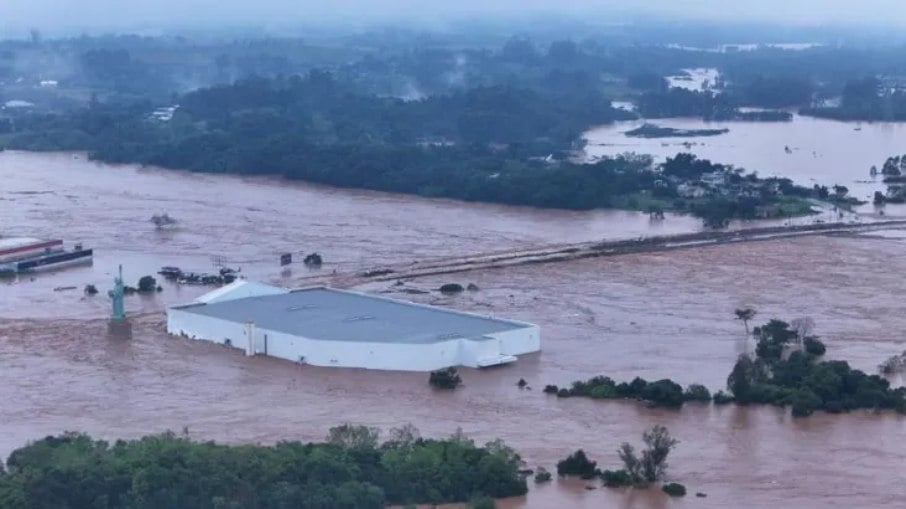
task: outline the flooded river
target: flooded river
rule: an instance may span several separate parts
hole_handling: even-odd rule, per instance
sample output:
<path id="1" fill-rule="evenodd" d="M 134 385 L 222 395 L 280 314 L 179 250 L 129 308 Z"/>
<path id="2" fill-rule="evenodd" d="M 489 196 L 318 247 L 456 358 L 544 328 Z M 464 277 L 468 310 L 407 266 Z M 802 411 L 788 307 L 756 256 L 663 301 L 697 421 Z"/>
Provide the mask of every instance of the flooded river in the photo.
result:
<path id="1" fill-rule="evenodd" d="M 75 154 L 31 154 L 6 151 L 0 154 L 0 236 L 29 236 L 80 241 L 96 250 L 94 266 L 66 270 L 53 276 L 13 281 L 16 291 L 0 291 L 0 316 L 47 316 L 40 306 L 63 302 L 74 305 L 55 308 L 54 315 L 83 316 L 89 307 L 100 317 L 107 309 L 101 298 L 82 303 L 81 288 L 90 283 L 107 289 L 118 264 L 123 263 L 126 282 L 135 285 L 140 276 L 155 272 L 163 265 L 176 265 L 186 270 L 211 271 L 216 257 L 250 277 L 287 284 L 312 273 L 299 265 L 286 275 L 278 264 L 280 253 L 293 252 L 299 262 L 303 253 L 319 252 L 326 260 L 321 273 L 438 257 L 588 240 L 629 238 L 701 230 L 701 221 L 690 216 L 671 216 L 665 221 L 651 221 L 647 214 L 609 210 L 574 212 L 476 204 L 329 188 L 273 180 L 207 175 L 139 167 L 97 164 Z M 196 289 L 176 288 L 160 296 L 172 304 L 198 295 Z M 156 229 L 149 218 L 164 212 L 180 221 L 175 228 Z M 75 286 L 79 291 L 54 296 L 53 288 Z M 158 309 L 135 299 L 137 311 Z"/>
<path id="2" fill-rule="evenodd" d="M 854 197 L 870 202 L 860 210 L 870 211 L 873 192 L 886 190 L 880 177 L 873 179 L 869 174 L 871 166 L 881 167 L 888 157 L 906 152 L 906 123 L 848 123 L 795 115 L 792 122 L 706 122 L 699 119 L 666 119 L 649 121 L 661 126 L 682 129 L 730 129 L 727 134 L 709 137 L 644 139 L 626 137 L 625 132 L 640 126 L 647 121 L 621 122 L 587 131 L 585 135 L 588 142 L 586 153 L 591 158 L 632 152 L 653 155 L 658 161 L 681 152 L 691 152 L 702 158 L 758 172 L 761 176 L 780 176 L 790 178 L 803 186 L 845 184 Z M 906 209 L 887 206 L 901 215 Z"/>
<path id="3" fill-rule="evenodd" d="M 126 299 L 133 322 L 132 341 L 107 336 L 107 298 L 84 298 L 80 291 L 54 292 L 53 287 L 93 282 L 104 290 L 117 263 L 126 264 L 127 280 L 169 264 L 208 270 L 213 256 L 223 256 L 251 276 L 292 283 L 306 270 L 283 276 L 275 260 L 281 251 L 320 252 L 328 262 L 323 270 L 347 270 L 425 257 L 643 234 L 655 229 L 694 231 L 698 221 L 675 217 L 654 226 L 642 215 L 603 211 L 584 213 L 542 211 L 320 188 L 307 185 L 93 164 L 78 156 L 2 153 L 0 161 L 0 232 L 80 240 L 99 251 L 93 266 L 0 284 L 0 449 L 3 456 L 30 439 L 75 429 L 106 438 L 133 437 L 166 429 L 187 430 L 192 437 L 240 443 L 323 439 L 329 427 L 347 421 L 388 429 L 411 421 L 426 435 L 447 435 L 459 428 L 480 442 L 499 437 L 520 451 L 529 465 L 553 469 L 557 461 L 581 446 L 604 467 L 617 467 L 616 449 L 622 441 L 639 442 L 642 430 L 660 422 L 682 442 L 670 460 L 670 475 L 692 491 L 685 500 L 669 500 L 658 492 L 586 490 L 583 483 L 557 482 L 533 489 L 527 498 L 506 501 L 507 508 L 826 507 L 896 507 L 906 495 L 901 472 L 906 453 L 904 416 L 863 412 L 794 420 L 783 409 L 689 406 L 679 412 L 647 409 L 635 403 L 550 398 L 540 388 L 600 374 L 623 380 L 637 375 L 721 388 L 736 356 L 747 349 L 742 324 L 732 319 L 735 307 L 753 306 L 759 319 L 813 317 L 831 356 L 873 372 L 880 361 L 905 349 L 906 318 L 900 297 L 906 239 L 898 229 L 865 236 L 814 237 L 516 267 L 409 281 L 402 288 L 429 290 L 447 282 L 476 283 L 481 290 L 450 298 L 433 292 L 404 298 L 531 321 L 542 326 L 543 351 L 504 369 L 462 371 L 465 387 L 450 394 L 431 391 L 423 374 L 318 368 L 245 355 L 221 346 L 168 337 L 164 332 L 163 306 L 189 299 L 204 290 L 166 286 L 159 295 Z M 164 211 L 181 221 L 175 231 L 156 231 L 147 218 Z M 400 296 L 390 283 L 373 283 L 360 289 Z M 533 390 L 517 389 L 519 377 L 528 380 Z"/>

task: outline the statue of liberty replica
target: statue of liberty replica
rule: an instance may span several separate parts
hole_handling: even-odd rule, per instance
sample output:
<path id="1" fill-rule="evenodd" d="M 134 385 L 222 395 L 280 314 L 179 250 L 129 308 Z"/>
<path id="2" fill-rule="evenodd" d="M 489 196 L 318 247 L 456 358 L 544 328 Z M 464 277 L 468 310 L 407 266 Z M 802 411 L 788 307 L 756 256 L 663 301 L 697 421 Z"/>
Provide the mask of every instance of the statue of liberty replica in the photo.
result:
<path id="1" fill-rule="evenodd" d="M 126 339 L 131 339 L 131 324 L 126 317 L 124 303 L 124 295 L 125 287 L 122 274 L 122 265 L 119 266 L 118 274 L 114 279 L 114 288 L 107 293 L 112 301 L 112 315 L 108 325 L 108 330 L 111 336 Z"/>

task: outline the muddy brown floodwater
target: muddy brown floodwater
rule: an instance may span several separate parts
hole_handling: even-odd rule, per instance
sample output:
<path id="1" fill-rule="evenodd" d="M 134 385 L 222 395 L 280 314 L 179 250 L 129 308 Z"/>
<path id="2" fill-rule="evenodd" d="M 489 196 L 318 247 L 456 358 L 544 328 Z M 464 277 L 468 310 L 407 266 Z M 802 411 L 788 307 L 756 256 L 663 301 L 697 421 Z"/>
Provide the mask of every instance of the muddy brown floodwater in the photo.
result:
<path id="1" fill-rule="evenodd" d="M 783 409 L 688 406 L 679 412 L 648 409 L 636 403 L 547 398 L 540 388 L 602 374 L 621 380 L 637 376 L 703 383 L 713 390 L 721 388 L 736 356 L 746 348 L 742 325 L 731 318 L 735 307 L 755 306 L 761 319 L 813 317 L 829 354 L 871 372 L 886 357 L 906 349 L 901 276 L 906 270 L 902 230 L 863 236 L 804 238 L 506 268 L 409 281 L 402 287 L 375 282 L 360 289 L 535 322 L 542 327 L 543 351 L 502 369 L 462 371 L 466 386 L 452 393 L 432 392 L 423 374 L 316 368 L 265 358 L 247 358 L 238 350 L 166 336 L 162 309 L 166 304 L 186 300 L 203 290 L 168 287 L 155 297 L 126 300 L 133 322 L 133 338 L 127 341 L 107 336 L 107 300 L 51 290 L 61 282 L 95 283 L 104 289 L 116 263 L 123 261 L 132 277 L 166 263 L 210 267 L 210 256 L 225 255 L 251 275 L 278 282 L 283 278 L 273 259 L 282 250 L 318 251 L 343 270 L 408 259 L 640 233 L 648 223 L 631 214 L 548 212 L 327 189 L 267 181 L 95 165 L 70 155 L 0 154 L 0 231 L 81 240 L 100 251 L 93 266 L 0 285 L 0 455 L 32 439 L 70 429 L 112 439 L 187 428 L 192 437 L 237 443 L 322 439 L 330 426 L 346 421 L 387 429 L 411 421 L 426 435 L 447 435 L 459 428 L 479 442 L 500 437 L 521 452 L 529 465 L 553 469 L 557 461 L 581 446 L 604 467 L 617 466 L 616 449 L 622 441 L 639 442 L 642 430 L 663 423 L 682 442 L 671 457 L 670 476 L 688 486 L 691 496 L 675 501 L 656 491 L 586 490 L 583 483 L 556 482 L 532 489 L 527 498 L 505 501 L 505 508 L 826 507 L 898 507 L 906 497 L 904 474 L 906 417 L 866 412 L 794 420 Z M 478 284 L 480 290 L 451 297 L 391 293 L 406 289 L 429 290 L 449 281 Z M 175 232 L 155 232 L 146 221 L 151 214 L 166 211 L 182 221 Z M 661 228 L 685 230 L 686 219 L 672 218 Z M 517 379 L 528 380 L 533 390 L 518 390 Z"/>

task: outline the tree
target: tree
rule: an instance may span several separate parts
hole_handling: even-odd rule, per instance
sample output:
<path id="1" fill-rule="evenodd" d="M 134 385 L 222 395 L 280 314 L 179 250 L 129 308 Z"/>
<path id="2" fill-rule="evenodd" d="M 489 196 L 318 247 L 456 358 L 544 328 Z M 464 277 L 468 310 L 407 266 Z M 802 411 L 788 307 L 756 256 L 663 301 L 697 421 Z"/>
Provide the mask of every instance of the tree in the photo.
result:
<path id="1" fill-rule="evenodd" d="M 408 423 L 398 428 L 392 428 L 389 432 L 389 438 L 387 443 L 397 446 L 409 446 L 422 439 L 419 430 L 415 426 L 410 423 Z"/>
<path id="2" fill-rule="evenodd" d="M 629 443 L 623 443 L 618 452 L 628 478 L 634 485 L 646 485 L 663 480 L 666 476 L 667 462 L 668 455 L 679 442 L 670 435 L 666 427 L 660 425 L 656 425 L 642 434 L 646 448 L 642 451 L 641 458 L 636 455 L 635 450 Z"/>
<path id="3" fill-rule="evenodd" d="M 817 357 L 823 356 L 826 351 L 826 347 L 823 342 L 813 337 L 806 337 L 803 341 L 802 345 L 806 353 L 813 355 Z"/>
<path id="4" fill-rule="evenodd" d="M 736 319 L 743 321 L 745 328 L 746 336 L 749 336 L 749 331 L 748 322 L 753 319 L 757 315 L 757 311 L 751 308 L 737 308 L 734 312 L 736 316 Z"/>
<path id="5" fill-rule="evenodd" d="M 329 433 L 327 438 L 327 442 L 347 449 L 373 449 L 377 448 L 380 431 L 376 428 L 371 428 L 364 426 L 357 426 L 347 423 L 342 425 L 330 428 Z"/>
<path id="6" fill-rule="evenodd" d="M 790 328 L 796 332 L 797 336 L 797 341 L 800 345 L 804 342 L 806 338 L 810 336 L 814 329 L 815 323 L 813 319 L 809 317 L 796 318 L 790 322 Z"/>
<path id="7" fill-rule="evenodd" d="M 641 462 L 636 455 L 634 447 L 625 441 L 618 450 L 619 457 L 623 464 L 623 471 L 627 474 L 629 482 L 632 484 L 638 484 L 642 483 L 643 477 Z"/>
<path id="8" fill-rule="evenodd" d="M 304 258 L 303 262 L 306 266 L 315 267 L 320 267 L 323 262 L 321 255 L 317 253 L 311 253 Z"/>
<path id="9" fill-rule="evenodd" d="M 597 463 L 589 459 L 584 452 L 580 449 L 565 459 L 557 462 L 557 473 L 561 476 L 577 476 L 586 479 L 590 479 L 596 475 L 597 471 Z"/>
<path id="10" fill-rule="evenodd" d="M 668 483 L 663 486 L 662 489 L 666 494 L 672 497 L 682 497 L 686 495 L 687 491 L 685 486 L 679 483 Z"/>
<path id="11" fill-rule="evenodd" d="M 542 467 L 538 467 L 535 474 L 534 479 L 535 483 L 539 484 L 551 481 L 552 477 L 551 473 Z"/>
<path id="12" fill-rule="evenodd" d="M 487 497 L 479 497 L 469 502 L 469 509 L 494 509 L 496 506 L 494 499 Z"/>
<path id="13" fill-rule="evenodd" d="M 453 366 L 448 368 L 431 372 L 429 376 L 429 384 L 436 388 L 453 390 L 463 383 L 457 371 Z"/>
<path id="14" fill-rule="evenodd" d="M 648 482 L 651 483 L 662 480 L 666 474 L 667 465 L 666 461 L 669 454 L 679 442 L 670 435 L 666 427 L 660 425 L 656 425 L 643 434 L 643 440 L 647 448 L 643 451 L 641 462 L 643 475 Z"/>
<path id="15" fill-rule="evenodd" d="M 791 329 L 790 324 L 781 320 L 771 319 L 767 324 L 754 328 L 753 333 L 757 339 L 756 352 L 757 358 L 770 363 L 778 361 L 782 358 L 784 350 L 791 342 L 797 338 L 797 332 Z"/>
<path id="16" fill-rule="evenodd" d="M 709 390 L 705 386 L 698 384 L 690 384 L 687 388 L 683 396 L 686 401 L 709 402 L 712 398 Z"/>
<path id="17" fill-rule="evenodd" d="M 728 377 L 727 384 L 728 388 L 737 402 L 743 404 L 748 402 L 753 383 L 755 368 L 754 361 L 746 354 L 742 354 L 738 359 L 733 369 Z"/>
<path id="18" fill-rule="evenodd" d="M 641 399 L 652 403 L 656 405 L 675 408 L 681 407 L 685 401 L 682 386 L 668 379 L 661 380 L 649 383 L 640 391 L 639 396 Z"/>
<path id="19" fill-rule="evenodd" d="M 155 291 L 157 287 L 157 281 L 153 276 L 147 275 L 140 278 L 138 284 L 138 291 L 143 293 Z"/>

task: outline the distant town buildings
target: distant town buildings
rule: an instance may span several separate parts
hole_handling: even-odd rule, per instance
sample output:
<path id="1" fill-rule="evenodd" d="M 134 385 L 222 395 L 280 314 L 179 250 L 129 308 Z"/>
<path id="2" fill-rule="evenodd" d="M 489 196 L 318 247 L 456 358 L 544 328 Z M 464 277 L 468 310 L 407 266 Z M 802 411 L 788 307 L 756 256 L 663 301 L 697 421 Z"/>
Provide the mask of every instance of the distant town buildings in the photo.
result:
<path id="1" fill-rule="evenodd" d="M 162 122 L 168 122 L 172 119 L 179 107 L 179 105 L 172 105 L 174 106 L 161 107 L 154 110 L 150 115 L 151 119 Z"/>
<path id="2" fill-rule="evenodd" d="M 4 103 L 3 106 L 4 109 L 25 109 L 32 108 L 36 105 L 31 102 L 23 100 L 9 100 Z"/>

